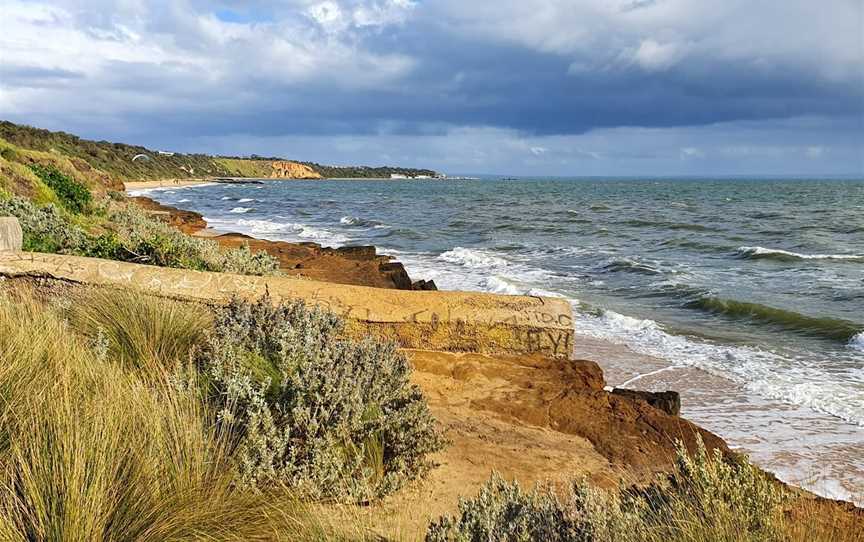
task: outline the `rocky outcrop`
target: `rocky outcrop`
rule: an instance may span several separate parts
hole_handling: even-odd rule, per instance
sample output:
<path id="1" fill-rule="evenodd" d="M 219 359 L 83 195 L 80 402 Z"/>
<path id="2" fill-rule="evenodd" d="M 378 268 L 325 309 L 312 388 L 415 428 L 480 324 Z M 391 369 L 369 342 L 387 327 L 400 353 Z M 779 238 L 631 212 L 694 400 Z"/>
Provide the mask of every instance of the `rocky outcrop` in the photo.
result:
<path id="1" fill-rule="evenodd" d="M 680 415 L 681 405 L 680 394 L 674 391 L 654 392 L 616 388 L 612 390 L 612 394 L 644 402 L 670 415 L 676 416 Z"/>
<path id="2" fill-rule="evenodd" d="M 433 281 L 413 282 L 402 264 L 392 261 L 391 257 L 377 254 L 375 246 L 358 246 L 330 248 L 311 242 L 297 243 L 263 240 L 236 233 L 213 235 L 205 235 L 223 246 L 233 248 L 248 245 L 251 249 L 264 251 L 279 260 L 282 274 L 336 283 L 406 290 L 437 290 Z M 132 197 L 132 201 L 152 213 L 153 217 L 161 219 L 186 234 L 206 233 L 207 223 L 199 213 L 179 209 L 159 203 L 147 197 Z"/>
<path id="3" fill-rule="evenodd" d="M 321 175 L 306 165 L 291 161 L 273 161 L 271 164 L 272 172 L 270 178 L 298 179 L 321 179 Z"/>
<path id="4" fill-rule="evenodd" d="M 689 451 L 695 451 L 700 438 L 709 450 L 718 449 L 729 454 L 729 449 L 721 438 L 683 419 L 651 406 L 641 399 L 606 391 L 602 370 L 595 362 L 583 360 L 552 359 L 536 355 L 527 356 L 468 354 L 420 351 L 411 351 L 410 356 L 415 372 L 414 380 L 429 398 L 435 418 L 461 420 L 448 428 L 454 441 L 474 441 L 466 446 L 466 456 L 477 458 L 477 447 L 483 445 L 474 437 L 481 424 L 492 425 L 488 420 L 502 420 L 511 427 L 533 427 L 545 434 L 582 440 L 600 464 L 588 468 L 594 476 L 613 483 L 623 470 L 626 482 L 651 481 L 654 473 L 668 471 L 676 458 L 676 441 L 681 441 Z M 504 450 L 518 449 L 509 465 L 495 463 L 501 452 L 482 456 L 481 461 L 485 469 L 507 470 L 523 456 L 534 459 L 534 471 L 519 482 L 561 474 L 539 459 L 553 453 L 561 443 L 538 450 L 530 440 L 523 442 L 514 437 L 500 439 Z M 584 462 L 592 455 L 583 451 L 579 454 Z M 471 419 L 471 425 L 460 422 Z"/>

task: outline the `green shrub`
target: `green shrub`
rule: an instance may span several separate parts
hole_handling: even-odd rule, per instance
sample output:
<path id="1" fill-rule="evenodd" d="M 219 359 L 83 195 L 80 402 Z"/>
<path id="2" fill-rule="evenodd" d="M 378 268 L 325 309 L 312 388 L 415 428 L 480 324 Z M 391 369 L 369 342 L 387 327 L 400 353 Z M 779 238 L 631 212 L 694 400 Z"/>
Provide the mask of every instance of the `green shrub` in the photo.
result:
<path id="1" fill-rule="evenodd" d="M 426 542 L 525 541 L 579 542 L 705 541 L 766 542 L 786 540 L 780 525 L 782 494 L 761 472 L 743 459 L 726 459 L 718 452 L 709 455 L 700 441 L 697 451 L 692 456 L 680 445 L 675 470 L 664 482 L 644 490 L 632 489 L 618 493 L 591 488 L 586 482 L 575 482 L 563 498 L 547 485 L 525 493 L 515 482 L 511 484 L 494 475 L 474 499 L 460 500 L 458 517 L 443 516 L 429 525 Z"/>
<path id="2" fill-rule="evenodd" d="M 18 218 L 23 232 L 23 249 L 27 251 L 86 255 L 91 243 L 92 237 L 81 228 L 70 222 L 54 205 L 38 206 L 27 199 L 16 196 L 6 199 L 0 199 L 0 216 L 13 216 Z"/>
<path id="3" fill-rule="evenodd" d="M 624 501 L 610 494 L 590 488 L 586 483 L 574 484 L 568 496 L 562 500 L 549 486 L 539 486 L 528 492 L 522 490 L 517 482 L 509 483 L 495 473 L 482 488 L 474 499 L 459 499 L 459 517 L 443 516 L 429 525 L 426 538 L 427 542 L 447 542 L 504 541 L 593 542 L 646 540 L 646 529 L 640 518 L 640 502 Z"/>
<path id="4" fill-rule="evenodd" d="M 53 190 L 60 200 L 63 206 L 68 210 L 75 213 L 82 213 L 87 211 L 92 200 L 92 195 L 87 187 L 72 178 L 51 165 L 31 164 L 30 169 L 49 187 Z"/>
<path id="5" fill-rule="evenodd" d="M 391 493 L 425 473 L 430 466 L 427 456 L 445 445 L 419 389 L 409 383 L 410 367 L 405 357 L 390 344 L 369 340 L 354 342 L 343 338 L 343 321 L 331 313 L 296 302 L 275 306 L 267 295 L 254 303 L 237 300 L 217 311 L 214 329 L 200 362 L 211 383 L 211 394 L 223 407 L 223 422 L 240 428 L 244 435 L 240 466 L 243 483 L 260 488 L 276 483 L 291 486 L 310 498 L 366 501 Z"/>
<path id="6" fill-rule="evenodd" d="M 16 161 L 18 157 L 18 153 L 13 148 L 9 147 L 5 147 L 0 150 L 0 155 L 3 159 L 11 162 Z"/>
<path id="7" fill-rule="evenodd" d="M 120 259 L 154 265 L 211 271 L 255 275 L 264 275 L 273 274 L 278 270 L 279 262 L 264 251 L 253 252 L 246 246 L 236 249 L 222 249 L 214 241 L 196 238 L 182 233 L 165 223 L 150 217 L 145 211 L 131 205 L 115 209 L 108 218 L 115 228 L 127 253 Z"/>
<path id="8" fill-rule="evenodd" d="M 95 235 L 86 231 L 53 205 L 38 206 L 26 198 L 12 196 L 8 198 L 0 198 L 0 216 L 14 216 L 18 218 L 24 234 L 23 247 L 25 251 L 68 254 L 179 268 L 256 275 L 274 274 L 278 269 L 278 261 L 264 251 L 253 252 L 246 246 L 235 249 L 221 249 L 215 242 L 191 237 L 160 221 L 152 219 L 139 209 L 129 206 L 111 210 L 102 225 L 113 230 Z"/>

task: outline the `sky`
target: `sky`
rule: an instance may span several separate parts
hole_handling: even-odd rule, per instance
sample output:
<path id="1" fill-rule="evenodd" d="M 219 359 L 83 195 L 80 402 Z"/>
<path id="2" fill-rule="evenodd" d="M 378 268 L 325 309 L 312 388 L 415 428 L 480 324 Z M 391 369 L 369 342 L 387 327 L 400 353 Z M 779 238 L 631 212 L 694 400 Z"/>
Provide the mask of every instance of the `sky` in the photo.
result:
<path id="1" fill-rule="evenodd" d="M 295 0 L 273 1 L 0 0 L 0 118 L 91 138 L 142 144 L 155 149 L 235 155 L 260 154 L 331 164 L 399 165 L 431 168 L 448 173 L 494 173 L 518 175 L 864 175 L 864 0 L 847 0 Z"/>

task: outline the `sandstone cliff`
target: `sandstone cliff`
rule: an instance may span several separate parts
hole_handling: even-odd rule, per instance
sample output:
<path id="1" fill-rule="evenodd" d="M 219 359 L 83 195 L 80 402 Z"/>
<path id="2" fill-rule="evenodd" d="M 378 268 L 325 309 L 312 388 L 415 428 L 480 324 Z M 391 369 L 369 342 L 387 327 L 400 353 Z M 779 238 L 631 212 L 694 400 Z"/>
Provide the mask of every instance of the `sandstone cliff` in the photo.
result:
<path id="1" fill-rule="evenodd" d="M 226 158 L 217 158 L 214 162 L 229 175 L 238 177 L 259 178 L 304 179 L 321 179 L 321 175 L 308 166 L 294 161 L 282 160 L 252 159 Z"/>
<path id="2" fill-rule="evenodd" d="M 321 179 L 321 175 L 306 165 L 291 161 L 273 161 L 271 164 L 272 172 L 270 177 L 275 178 L 302 179 Z"/>

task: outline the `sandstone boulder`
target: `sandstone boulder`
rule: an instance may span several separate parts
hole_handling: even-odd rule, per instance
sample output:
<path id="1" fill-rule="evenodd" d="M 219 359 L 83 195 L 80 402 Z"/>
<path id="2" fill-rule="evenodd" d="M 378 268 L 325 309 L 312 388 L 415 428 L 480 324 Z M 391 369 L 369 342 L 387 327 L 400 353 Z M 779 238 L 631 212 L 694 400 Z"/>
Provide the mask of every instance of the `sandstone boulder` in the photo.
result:
<path id="1" fill-rule="evenodd" d="M 22 249 L 23 233 L 17 218 L 13 217 L 0 217 L 0 251 L 19 251 Z"/>

